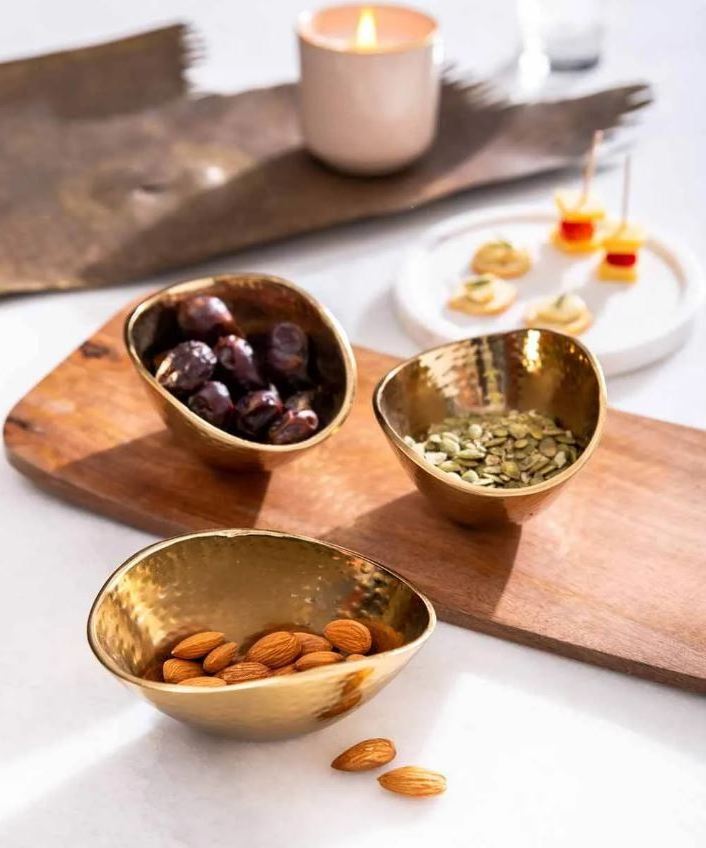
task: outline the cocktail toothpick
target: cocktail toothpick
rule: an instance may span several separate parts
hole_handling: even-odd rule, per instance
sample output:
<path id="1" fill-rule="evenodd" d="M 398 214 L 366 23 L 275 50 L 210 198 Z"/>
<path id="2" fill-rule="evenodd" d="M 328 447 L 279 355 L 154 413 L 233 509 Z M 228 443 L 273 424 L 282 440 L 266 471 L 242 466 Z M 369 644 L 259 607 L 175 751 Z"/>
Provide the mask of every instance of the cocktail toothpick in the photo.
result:
<path id="1" fill-rule="evenodd" d="M 578 206 L 584 205 L 588 198 L 595 170 L 595 165 L 598 148 L 603 139 L 603 130 L 596 130 L 593 135 L 592 143 L 588 155 L 584 171 L 582 192 L 579 198 Z"/>
<path id="2" fill-rule="evenodd" d="M 631 158 L 629 154 L 625 157 L 623 177 L 623 188 L 621 210 L 621 226 L 623 227 L 627 224 L 628 216 L 630 190 L 631 176 Z"/>

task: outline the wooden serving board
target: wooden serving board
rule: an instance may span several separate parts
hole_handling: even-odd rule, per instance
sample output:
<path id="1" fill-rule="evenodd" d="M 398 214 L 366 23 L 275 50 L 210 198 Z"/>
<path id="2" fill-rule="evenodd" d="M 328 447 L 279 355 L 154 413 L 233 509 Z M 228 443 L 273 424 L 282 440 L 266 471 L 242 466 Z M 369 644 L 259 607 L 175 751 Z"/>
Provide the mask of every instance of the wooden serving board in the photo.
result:
<path id="1" fill-rule="evenodd" d="M 706 691 L 706 433 L 611 410 L 603 442 L 592 460 L 548 511 L 522 527 L 475 531 L 455 525 L 436 513 L 407 480 L 374 420 L 370 400 L 374 384 L 396 360 L 364 349 L 357 349 L 360 379 L 357 405 L 342 430 L 320 447 L 270 475 L 238 475 L 209 468 L 174 442 L 149 404 L 122 348 L 120 314 L 80 347 L 16 405 L 6 421 L 4 435 L 8 459 L 18 469 L 57 494 L 95 511 L 162 535 L 217 526 L 258 526 L 305 534 L 340 543 L 379 560 L 406 576 L 431 597 L 442 620 L 628 673 L 702 692 Z"/>

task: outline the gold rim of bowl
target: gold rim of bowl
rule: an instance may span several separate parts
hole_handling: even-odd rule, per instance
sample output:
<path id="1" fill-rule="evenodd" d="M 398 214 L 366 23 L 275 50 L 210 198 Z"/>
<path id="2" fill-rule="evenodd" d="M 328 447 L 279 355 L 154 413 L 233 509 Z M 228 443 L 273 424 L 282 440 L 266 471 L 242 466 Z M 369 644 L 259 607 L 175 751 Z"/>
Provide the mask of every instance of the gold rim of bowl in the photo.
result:
<path id="1" fill-rule="evenodd" d="M 413 356 L 391 369 L 378 383 L 373 394 L 373 409 L 378 422 L 386 435 L 396 446 L 420 468 L 458 491 L 476 494 L 492 498 L 508 499 L 517 498 L 551 489 L 574 476 L 592 456 L 601 438 L 607 407 L 607 393 L 603 371 L 596 357 L 579 341 L 573 337 L 568 337 L 585 354 L 596 376 L 599 390 L 599 408 L 597 421 L 590 440 L 577 460 L 558 474 L 541 483 L 516 489 L 505 489 L 475 486 L 460 480 L 456 480 L 424 460 L 405 443 L 403 439 L 390 424 L 382 411 L 381 400 L 385 387 L 406 366 L 428 354 L 466 343 L 472 343 L 482 338 L 495 339 L 530 332 L 530 328 L 477 336 L 435 346 Z M 566 335 L 549 329 L 542 329 L 541 333 L 559 336 Z"/>
<path id="2" fill-rule="evenodd" d="M 149 382 L 162 398 L 197 427 L 225 445 L 273 454 L 287 454 L 314 447 L 324 441 L 344 423 L 352 408 L 356 390 L 357 376 L 357 365 L 351 345 L 341 325 L 329 310 L 314 297 L 295 284 L 281 277 L 253 272 L 239 272 L 211 276 L 170 285 L 150 295 L 135 306 L 125 320 L 123 333 L 124 343 L 134 366 L 142 378 Z M 265 280 L 292 290 L 308 302 L 330 328 L 339 346 L 344 363 L 345 375 L 345 390 L 338 412 L 324 428 L 306 440 L 287 445 L 274 445 L 246 440 L 216 427 L 198 416 L 187 406 L 160 385 L 142 361 L 133 343 L 134 326 L 142 314 L 169 295 L 196 292 L 215 283 L 227 284 L 237 280 Z"/>
<path id="3" fill-rule="evenodd" d="M 92 604 L 87 621 L 87 640 L 94 655 L 104 668 L 122 680 L 147 689 L 182 691 L 190 693 L 198 692 L 207 695 L 221 694 L 225 692 L 274 685 L 288 685 L 302 681 L 298 675 L 286 675 L 243 682 L 232 686 L 210 688 L 152 681 L 131 674 L 120 668 L 100 646 L 94 629 L 95 613 L 102 601 L 124 574 L 150 554 L 182 541 L 196 538 L 215 537 L 261 536 L 292 539 L 322 546 L 346 555 L 363 559 L 391 575 L 404 584 L 421 600 L 427 611 L 429 620 L 423 632 L 415 639 L 397 648 L 367 656 L 355 662 L 373 661 L 379 656 L 399 655 L 411 651 L 425 642 L 430 636 L 435 628 L 437 621 L 435 610 L 428 598 L 406 579 L 392 569 L 355 551 L 335 544 L 310 537 L 278 531 L 245 528 L 233 529 L 209 530 L 180 535 L 149 545 L 135 553 L 114 570 L 102 586 Z M 338 676 L 341 670 L 336 665 L 316 669 L 319 676 Z"/>

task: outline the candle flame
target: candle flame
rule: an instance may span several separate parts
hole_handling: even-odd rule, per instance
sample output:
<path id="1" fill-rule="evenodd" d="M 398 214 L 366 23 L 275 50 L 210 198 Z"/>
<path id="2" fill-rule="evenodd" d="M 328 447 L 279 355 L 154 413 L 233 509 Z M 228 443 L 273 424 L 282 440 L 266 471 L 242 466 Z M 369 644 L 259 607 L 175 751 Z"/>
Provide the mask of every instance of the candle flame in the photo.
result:
<path id="1" fill-rule="evenodd" d="M 361 10 L 357 23 L 355 41 L 355 46 L 361 48 L 371 48 L 377 46 L 377 27 L 374 12 L 372 8 L 366 7 Z"/>

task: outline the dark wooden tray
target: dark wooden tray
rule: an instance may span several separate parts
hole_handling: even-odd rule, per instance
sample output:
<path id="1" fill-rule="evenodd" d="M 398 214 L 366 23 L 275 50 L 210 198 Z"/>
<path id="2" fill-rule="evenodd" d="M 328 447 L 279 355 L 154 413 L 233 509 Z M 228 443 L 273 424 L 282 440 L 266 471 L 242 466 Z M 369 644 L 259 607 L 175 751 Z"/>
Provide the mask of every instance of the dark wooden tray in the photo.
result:
<path id="1" fill-rule="evenodd" d="M 4 435 L 8 458 L 16 468 L 60 496 L 114 518 L 163 535 L 216 526 L 254 526 L 274 528 L 332 540 L 384 562 L 414 582 L 432 598 L 442 620 L 624 672 L 694 690 L 706 691 L 706 568 L 704 522 L 706 514 L 706 433 L 611 410 L 603 443 L 590 463 L 552 507 L 524 527 L 478 531 L 458 527 L 435 513 L 412 486 L 395 460 L 374 420 L 369 399 L 375 382 L 396 360 L 372 351 L 357 349 L 360 380 L 357 404 L 342 431 L 313 452 L 270 475 L 235 475 L 207 467 L 172 441 L 149 404 L 123 350 L 120 332 L 124 315 L 118 315 L 73 353 L 16 405 L 6 421 Z"/>

